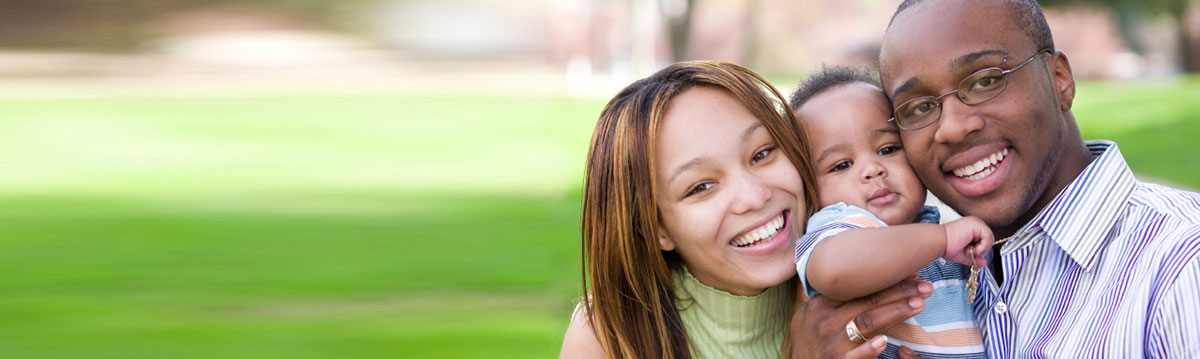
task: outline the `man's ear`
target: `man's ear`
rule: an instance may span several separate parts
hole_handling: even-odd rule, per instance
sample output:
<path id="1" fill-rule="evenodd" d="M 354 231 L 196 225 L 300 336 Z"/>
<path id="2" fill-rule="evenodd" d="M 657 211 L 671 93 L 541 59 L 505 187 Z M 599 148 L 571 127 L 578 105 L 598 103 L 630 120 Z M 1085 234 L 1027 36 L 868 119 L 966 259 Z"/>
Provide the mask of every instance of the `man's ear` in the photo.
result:
<path id="1" fill-rule="evenodd" d="M 671 251 L 675 249 L 676 245 L 675 243 L 665 231 L 661 229 L 661 225 L 657 235 L 657 239 L 660 245 L 660 250 Z"/>
<path id="2" fill-rule="evenodd" d="M 1057 101 L 1061 111 L 1065 112 L 1071 110 L 1076 91 L 1076 87 L 1069 61 L 1064 52 L 1056 51 L 1052 56 L 1053 65 L 1052 69 Z"/>

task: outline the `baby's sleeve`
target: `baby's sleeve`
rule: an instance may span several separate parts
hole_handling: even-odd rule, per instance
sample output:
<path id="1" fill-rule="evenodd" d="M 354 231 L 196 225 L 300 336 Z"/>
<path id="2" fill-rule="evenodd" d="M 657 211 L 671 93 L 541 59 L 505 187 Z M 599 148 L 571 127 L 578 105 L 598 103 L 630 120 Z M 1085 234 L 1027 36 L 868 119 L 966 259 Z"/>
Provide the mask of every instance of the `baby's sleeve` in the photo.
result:
<path id="1" fill-rule="evenodd" d="M 859 228 L 866 228 L 883 227 L 887 225 L 865 209 L 840 202 L 839 203 L 824 207 L 810 218 L 807 223 L 807 233 L 796 241 L 795 257 L 797 273 L 808 297 L 820 294 L 810 286 L 807 277 L 807 264 L 814 248 L 822 241 L 848 229 Z"/>

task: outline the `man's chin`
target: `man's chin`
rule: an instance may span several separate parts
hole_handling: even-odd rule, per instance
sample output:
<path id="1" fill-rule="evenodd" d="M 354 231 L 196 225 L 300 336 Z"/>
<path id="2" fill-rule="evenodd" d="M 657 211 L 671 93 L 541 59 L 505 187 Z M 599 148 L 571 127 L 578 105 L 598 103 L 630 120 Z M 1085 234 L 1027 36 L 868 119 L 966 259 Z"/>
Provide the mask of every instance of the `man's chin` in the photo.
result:
<path id="1" fill-rule="evenodd" d="M 1018 210 L 1011 205 L 1017 201 L 1006 201 L 998 199 L 982 200 L 973 201 L 969 200 L 945 201 L 949 206 L 964 216 L 972 216 L 980 218 L 992 229 L 1004 228 L 1012 226 L 1019 216 Z"/>

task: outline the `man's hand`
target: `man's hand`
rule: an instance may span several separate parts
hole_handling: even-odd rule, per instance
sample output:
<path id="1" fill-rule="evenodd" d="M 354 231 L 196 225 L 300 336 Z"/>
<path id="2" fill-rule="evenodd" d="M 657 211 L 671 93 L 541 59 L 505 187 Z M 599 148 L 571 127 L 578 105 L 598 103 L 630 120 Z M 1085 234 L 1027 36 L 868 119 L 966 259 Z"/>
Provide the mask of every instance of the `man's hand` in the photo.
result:
<path id="1" fill-rule="evenodd" d="M 933 287 L 927 282 L 908 279 L 871 296 L 842 303 L 820 296 L 806 299 L 803 288 L 799 288 L 790 326 L 793 359 L 802 358 L 875 358 L 885 349 L 885 339 L 879 333 L 921 312 L 925 307 L 924 299 L 932 295 Z M 851 319 L 863 335 L 869 340 L 860 344 L 851 341 L 844 328 Z"/>

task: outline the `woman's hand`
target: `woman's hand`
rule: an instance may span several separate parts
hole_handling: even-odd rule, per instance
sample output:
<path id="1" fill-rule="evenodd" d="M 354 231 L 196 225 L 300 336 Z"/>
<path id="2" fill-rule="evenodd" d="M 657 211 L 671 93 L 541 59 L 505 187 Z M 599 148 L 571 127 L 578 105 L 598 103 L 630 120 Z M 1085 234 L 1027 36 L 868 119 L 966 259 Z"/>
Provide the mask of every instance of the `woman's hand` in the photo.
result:
<path id="1" fill-rule="evenodd" d="M 790 325 L 792 349 L 792 358 L 875 358 L 885 349 L 886 343 L 880 333 L 893 326 L 921 312 L 925 307 L 924 299 L 932 294 L 932 284 L 910 278 L 873 295 L 843 303 L 819 296 L 804 300 L 804 288 L 798 288 L 798 295 Z M 847 325 L 852 319 L 864 337 L 869 338 L 864 344 L 852 342 L 846 331 Z"/>

